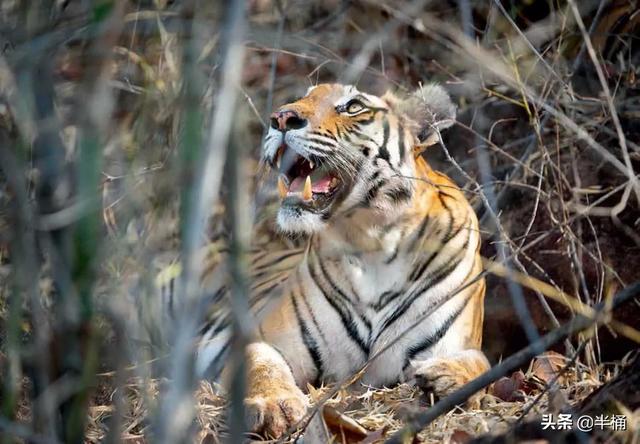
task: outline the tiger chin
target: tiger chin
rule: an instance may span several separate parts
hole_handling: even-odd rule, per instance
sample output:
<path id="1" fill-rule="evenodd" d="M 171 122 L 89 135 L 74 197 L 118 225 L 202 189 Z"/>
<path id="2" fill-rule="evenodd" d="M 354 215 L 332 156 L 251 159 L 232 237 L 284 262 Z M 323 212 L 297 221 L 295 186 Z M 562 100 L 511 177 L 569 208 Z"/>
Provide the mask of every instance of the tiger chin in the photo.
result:
<path id="1" fill-rule="evenodd" d="M 480 352 L 485 284 L 481 277 L 480 240 L 476 216 L 458 187 L 442 174 L 431 169 L 421 155 L 424 148 L 439 141 L 439 131 L 453 125 L 456 109 L 445 90 L 435 85 L 424 86 L 407 98 L 388 93 L 380 97 L 362 92 L 350 85 L 323 84 L 310 88 L 303 98 L 279 107 L 271 116 L 270 128 L 263 145 L 263 160 L 275 171 L 280 202 L 276 224 L 284 233 L 309 237 L 304 256 L 282 285 L 270 291 L 279 295 L 277 306 L 260 320 L 260 338 L 248 347 L 248 421 L 252 430 L 277 438 L 299 422 L 306 412 L 307 398 L 300 388 L 319 380 L 334 381 L 349 377 L 366 365 L 361 382 L 378 386 L 412 380 L 442 398 L 490 368 L 484 353 Z"/>

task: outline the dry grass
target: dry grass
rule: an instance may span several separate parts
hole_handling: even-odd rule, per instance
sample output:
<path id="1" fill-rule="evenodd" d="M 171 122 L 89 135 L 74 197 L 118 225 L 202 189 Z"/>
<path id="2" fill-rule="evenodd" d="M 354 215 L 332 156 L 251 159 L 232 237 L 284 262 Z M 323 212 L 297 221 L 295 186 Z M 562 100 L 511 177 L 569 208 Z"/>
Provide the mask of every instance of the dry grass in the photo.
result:
<path id="1" fill-rule="evenodd" d="M 555 388 L 538 400 L 545 385 L 535 374 L 531 368 L 524 374 L 528 385 L 527 390 L 518 392 L 518 400 L 509 402 L 496 397 L 493 386 L 483 395 L 479 408 L 473 409 L 457 407 L 431 424 L 418 435 L 418 442 L 433 443 L 464 443 L 474 437 L 487 434 L 498 435 L 506 433 L 519 421 L 533 421 L 539 423 L 542 413 L 564 411 L 572 406 L 579 406 L 594 390 L 613 378 L 620 370 L 615 366 L 602 366 L 593 370 L 586 367 L 570 368 Z M 325 403 L 357 422 L 370 433 L 369 442 L 381 442 L 384 438 L 401 429 L 406 419 L 417 412 L 429 408 L 434 399 L 412 385 L 401 384 L 391 388 L 364 387 L 357 384 L 349 389 L 341 389 Z M 149 442 L 149 425 L 146 420 L 157 403 L 164 381 L 152 380 L 145 381 L 133 380 L 123 387 L 126 400 L 122 438 L 126 442 Z M 218 387 L 202 380 L 195 394 L 196 410 L 195 443 L 213 443 L 224 442 L 227 436 L 225 422 L 225 408 L 227 404 Z M 95 402 L 89 409 L 89 425 L 87 431 L 87 442 L 96 443 L 103 441 L 108 431 L 107 422 L 114 412 L 111 395 L 101 402 Z M 310 388 L 309 400 L 315 405 L 315 401 L 324 399 L 326 394 L 336 388 L 332 384 L 316 388 Z M 340 434 L 339 429 L 333 428 L 333 439 L 338 443 L 360 442 L 361 438 Z M 616 439 L 620 442 L 633 442 L 634 431 L 630 426 L 628 431 L 618 433 Z M 640 420 L 640 412 L 636 412 L 628 418 L 630 425 Z"/>

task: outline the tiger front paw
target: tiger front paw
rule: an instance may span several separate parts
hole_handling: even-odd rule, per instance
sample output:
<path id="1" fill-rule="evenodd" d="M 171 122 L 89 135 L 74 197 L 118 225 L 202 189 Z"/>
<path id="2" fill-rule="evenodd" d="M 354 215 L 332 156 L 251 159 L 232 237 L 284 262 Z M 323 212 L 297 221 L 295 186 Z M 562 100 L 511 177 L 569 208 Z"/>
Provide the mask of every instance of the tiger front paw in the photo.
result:
<path id="1" fill-rule="evenodd" d="M 302 420 L 306 413 L 308 405 L 308 399 L 296 385 L 285 388 L 283 387 L 260 394 L 256 394 L 245 399 L 245 404 L 247 419 L 247 425 L 251 431 L 272 438 L 278 438 L 285 434 L 289 429 L 295 426 Z"/>
<path id="2" fill-rule="evenodd" d="M 489 367 L 488 361 L 480 351 L 466 356 L 462 360 L 460 357 L 452 358 L 447 357 L 437 358 L 432 358 L 414 363 L 416 385 L 426 393 L 432 392 L 438 398 L 442 398 L 451 394 L 470 381 L 486 371 Z M 466 405 L 471 408 L 477 408 L 482 394 L 480 391 L 468 399 Z"/>

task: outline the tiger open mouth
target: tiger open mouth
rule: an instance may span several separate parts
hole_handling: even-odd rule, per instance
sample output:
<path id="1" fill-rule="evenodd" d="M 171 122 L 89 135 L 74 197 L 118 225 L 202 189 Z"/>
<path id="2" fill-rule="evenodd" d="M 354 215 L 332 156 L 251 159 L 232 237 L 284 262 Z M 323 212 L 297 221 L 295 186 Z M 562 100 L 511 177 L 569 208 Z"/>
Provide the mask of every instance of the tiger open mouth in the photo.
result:
<path id="1" fill-rule="evenodd" d="M 302 156 L 284 144 L 279 147 L 274 160 L 275 165 L 279 173 L 278 182 L 278 190 L 283 205 L 302 206 L 316 211 L 323 210 L 329 207 L 342 188 L 342 182 L 337 176 L 339 175 L 325 165 L 321 159 L 312 159 Z"/>

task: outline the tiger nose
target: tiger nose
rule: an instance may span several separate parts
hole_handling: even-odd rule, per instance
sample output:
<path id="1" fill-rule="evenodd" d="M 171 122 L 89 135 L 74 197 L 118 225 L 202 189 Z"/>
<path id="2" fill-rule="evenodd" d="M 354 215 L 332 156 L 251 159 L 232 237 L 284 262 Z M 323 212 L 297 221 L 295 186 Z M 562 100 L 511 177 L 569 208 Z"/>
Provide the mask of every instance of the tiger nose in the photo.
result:
<path id="1" fill-rule="evenodd" d="M 299 114 L 292 110 L 285 110 L 274 112 L 271 116 L 271 127 L 279 130 L 284 132 L 285 131 L 293 129 L 298 129 L 302 128 L 307 125 L 307 120 L 301 117 Z"/>

